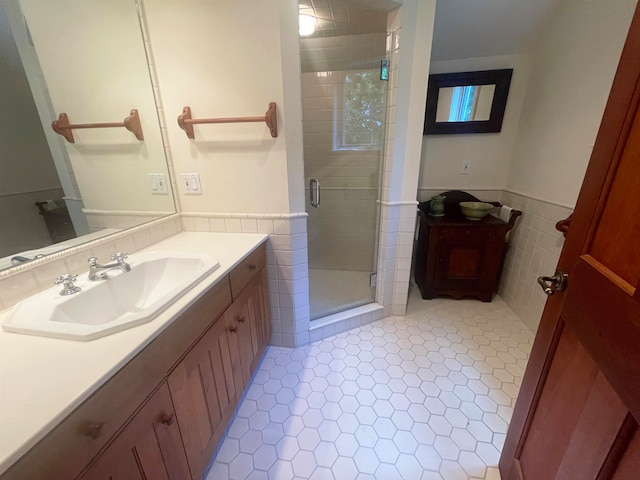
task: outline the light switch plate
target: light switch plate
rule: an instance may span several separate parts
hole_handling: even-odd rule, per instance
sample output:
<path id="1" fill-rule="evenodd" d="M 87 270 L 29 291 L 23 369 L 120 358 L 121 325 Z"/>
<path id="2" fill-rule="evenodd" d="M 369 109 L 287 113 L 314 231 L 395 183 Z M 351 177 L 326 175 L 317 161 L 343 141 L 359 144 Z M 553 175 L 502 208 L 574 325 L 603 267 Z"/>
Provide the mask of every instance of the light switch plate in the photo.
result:
<path id="1" fill-rule="evenodd" d="M 168 189 L 166 175 L 159 173 L 149 173 L 148 176 L 152 195 L 168 195 Z"/>
<path id="2" fill-rule="evenodd" d="M 183 190 L 185 194 L 194 195 L 201 195 L 202 191 L 199 173 L 184 173 L 186 174 L 181 174 Z"/>

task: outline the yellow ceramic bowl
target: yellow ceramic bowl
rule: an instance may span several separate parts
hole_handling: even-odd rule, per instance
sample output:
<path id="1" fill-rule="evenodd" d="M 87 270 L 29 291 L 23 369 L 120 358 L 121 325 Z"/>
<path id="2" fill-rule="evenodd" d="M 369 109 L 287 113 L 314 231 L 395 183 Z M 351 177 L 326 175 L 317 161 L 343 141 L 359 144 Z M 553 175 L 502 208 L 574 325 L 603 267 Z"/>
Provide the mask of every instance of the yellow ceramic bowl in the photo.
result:
<path id="1" fill-rule="evenodd" d="M 485 217 L 494 206 L 491 204 L 483 202 L 460 202 L 459 204 L 461 208 L 463 214 L 467 219 L 472 220 L 480 220 Z"/>

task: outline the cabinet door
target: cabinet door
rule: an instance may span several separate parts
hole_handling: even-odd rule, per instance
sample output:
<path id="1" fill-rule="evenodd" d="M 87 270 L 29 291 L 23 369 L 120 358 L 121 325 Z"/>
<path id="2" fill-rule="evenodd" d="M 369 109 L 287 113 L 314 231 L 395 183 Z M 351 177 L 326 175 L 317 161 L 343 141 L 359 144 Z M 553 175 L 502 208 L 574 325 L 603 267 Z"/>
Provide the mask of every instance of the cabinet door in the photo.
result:
<path id="1" fill-rule="evenodd" d="M 271 322 L 268 292 L 267 285 L 267 280 L 266 267 L 261 272 L 259 276 L 260 280 L 257 286 L 254 298 L 255 300 L 255 323 L 258 347 L 256 361 L 251 370 L 255 369 L 264 349 L 269 343 L 271 335 Z"/>
<path id="2" fill-rule="evenodd" d="M 167 385 L 163 383 L 106 450 L 81 478 L 81 480 L 144 480 L 148 479 L 161 480 L 182 480 L 191 478 L 181 438 Z"/>
<path id="3" fill-rule="evenodd" d="M 233 305 L 233 320 L 237 329 L 237 339 L 240 356 L 244 387 L 249 381 L 269 340 L 271 332 L 266 286 L 266 270 L 264 269 L 254 276 Z"/>
<path id="4" fill-rule="evenodd" d="M 233 365 L 239 363 L 237 351 L 233 352 L 229 345 L 226 315 L 217 320 L 168 377 L 168 381 L 189 464 L 194 478 L 201 478 L 217 444 L 237 404 L 237 391 L 234 380 Z"/>
<path id="5" fill-rule="evenodd" d="M 435 279 L 437 293 L 450 295 L 457 298 L 468 296 L 476 296 L 485 301 L 491 301 L 495 288 L 504 242 L 504 230 L 492 228 L 443 228 L 438 243 L 436 255 L 437 265 Z"/>

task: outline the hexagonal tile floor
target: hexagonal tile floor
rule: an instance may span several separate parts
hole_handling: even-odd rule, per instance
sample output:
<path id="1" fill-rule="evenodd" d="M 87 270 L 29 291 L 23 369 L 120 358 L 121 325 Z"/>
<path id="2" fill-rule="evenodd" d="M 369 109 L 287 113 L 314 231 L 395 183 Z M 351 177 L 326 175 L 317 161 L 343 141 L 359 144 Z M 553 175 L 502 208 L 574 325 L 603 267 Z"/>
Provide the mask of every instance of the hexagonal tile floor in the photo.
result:
<path id="1" fill-rule="evenodd" d="M 390 317 L 297 349 L 269 347 L 206 480 L 288 480 L 292 479 L 329 480 L 401 479 L 418 480 L 499 479 L 497 464 L 534 335 L 498 296 L 491 304 L 467 299 L 460 301 L 441 299 L 424 301 L 413 291 L 406 317 Z"/>

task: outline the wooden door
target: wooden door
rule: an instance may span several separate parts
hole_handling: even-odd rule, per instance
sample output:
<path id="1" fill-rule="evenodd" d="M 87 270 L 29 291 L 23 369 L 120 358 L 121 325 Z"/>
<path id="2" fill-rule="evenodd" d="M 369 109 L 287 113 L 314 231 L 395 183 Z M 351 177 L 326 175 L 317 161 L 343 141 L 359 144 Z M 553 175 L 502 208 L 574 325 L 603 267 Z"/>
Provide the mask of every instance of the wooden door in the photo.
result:
<path id="1" fill-rule="evenodd" d="M 81 480 L 144 480 L 148 479 L 161 480 L 184 480 L 192 478 L 190 474 L 185 453 L 167 385 L 163 383 L 106 450 L 81 478 Z"/>
<path id="2" fill-rule="evenodd" d="M 228 309 L 224 317 L 219 318 L 178 365 L 169 376 L 168 381 L 191 472 L 194 478 L 201 478 L 208 464 L 237 403 L 237 398 L 233 366 L 238 364 L 238 354 L 233 342 L 229 342 L 226 317 L 232 309 Z"/>
<path id="3" fill-rule="evenodd" d="M 569 274 L 567 290 L 551 297 L 547 303 L 530 358 L 500 461 L 500 468 L 503 480 L 607 480 L 640 480 L 640 288 L 640 61 L 640 13 L 636 11 L 622 56 L 558 267 Z"/>

